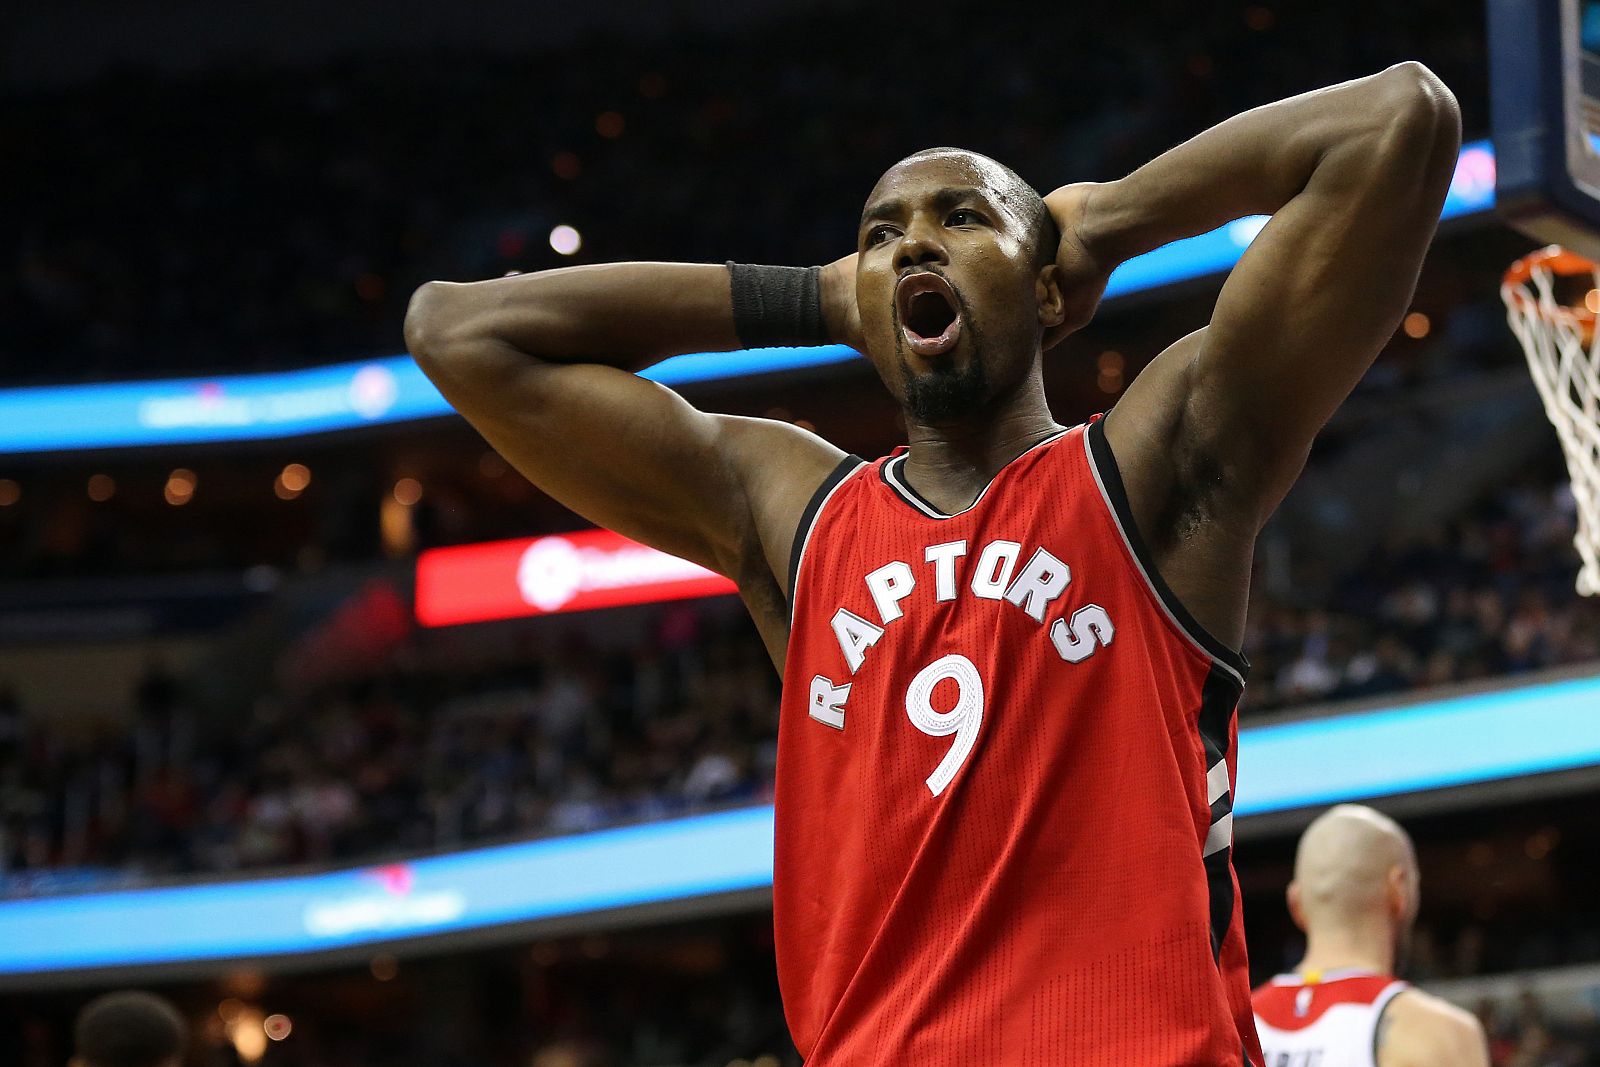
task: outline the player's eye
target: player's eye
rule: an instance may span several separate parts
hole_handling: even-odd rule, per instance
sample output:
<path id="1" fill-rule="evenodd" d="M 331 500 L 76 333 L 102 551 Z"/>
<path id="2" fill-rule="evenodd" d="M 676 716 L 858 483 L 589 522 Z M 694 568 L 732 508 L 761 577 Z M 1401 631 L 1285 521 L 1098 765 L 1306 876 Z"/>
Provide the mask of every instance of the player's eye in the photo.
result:
<path id="1" fill-rule="evenodd" d="M 963 208 L 952 212 L 947 220 L 947 225 L 956 226 L 982 224 L 987 221 L 984 216 L 975 210 Z"/>
<path id="2" fill-rule="evenodd" d="M 867 232 L 865 243 L 866 247 L 871 247 L 889 239 L 894 233 L 893 227 L 885 225 L 878 225 Z"/>

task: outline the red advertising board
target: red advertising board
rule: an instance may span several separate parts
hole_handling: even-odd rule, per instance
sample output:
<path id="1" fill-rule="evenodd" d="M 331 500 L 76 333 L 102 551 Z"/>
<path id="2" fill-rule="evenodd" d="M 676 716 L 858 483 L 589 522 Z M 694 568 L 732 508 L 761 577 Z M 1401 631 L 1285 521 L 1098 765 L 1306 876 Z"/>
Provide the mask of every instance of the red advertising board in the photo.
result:
<path id="1" fill-rule="evenodd" d="M 416 618 L 424 626 L 440 626 L 733 593 L 737 589 L 731 581 L 700 566 L 634 542 L 608 530 L 596 529 L 574 533 L 435 549 L 420 554 L 416 574 Z"/>

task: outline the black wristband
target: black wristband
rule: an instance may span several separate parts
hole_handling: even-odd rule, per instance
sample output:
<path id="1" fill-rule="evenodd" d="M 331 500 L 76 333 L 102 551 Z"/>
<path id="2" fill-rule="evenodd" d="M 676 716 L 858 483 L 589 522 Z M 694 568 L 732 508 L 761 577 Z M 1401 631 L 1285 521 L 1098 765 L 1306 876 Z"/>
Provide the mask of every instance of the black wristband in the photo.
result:
<path id="1" fill-rule="evenodd" d="M 732 307 L 737 337 L 744 348 L 823 344 L 829 342 L 823 318 L 820 291 L 820 266 L 800 267 L 752 265 L 729 261 Z"/>

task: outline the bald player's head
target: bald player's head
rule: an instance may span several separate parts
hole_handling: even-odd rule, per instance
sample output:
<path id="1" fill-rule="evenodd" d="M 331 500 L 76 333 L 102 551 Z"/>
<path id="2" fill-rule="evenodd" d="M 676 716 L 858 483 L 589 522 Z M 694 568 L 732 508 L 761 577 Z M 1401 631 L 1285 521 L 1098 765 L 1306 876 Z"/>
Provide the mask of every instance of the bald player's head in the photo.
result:
<path id="1" fill-rule="evenodd" d="M 1395 950 L 1397 968 L 1404 955 L 1420 901 L 1419 874 L 1412 841 L 1403 829 L 1386 815 L 1363 805 L 1346 804 L 1333 807 L 1313 821 L 1299 840 L 1293 880 L 1287 892 L 1291 916 L 1311 940 L 1341 938 L 1387 931 Z"/>
<path id="2" fill-rule="evenodd" d="M 137 991 L 120 991 L 101 996 L 80 1010 L 74 1026 L 75 1053 L 69 1067 L 182 1067 L 186 1045 L 186 1027 L 182 1016 L 170 1002 L 153 994 Z"/>

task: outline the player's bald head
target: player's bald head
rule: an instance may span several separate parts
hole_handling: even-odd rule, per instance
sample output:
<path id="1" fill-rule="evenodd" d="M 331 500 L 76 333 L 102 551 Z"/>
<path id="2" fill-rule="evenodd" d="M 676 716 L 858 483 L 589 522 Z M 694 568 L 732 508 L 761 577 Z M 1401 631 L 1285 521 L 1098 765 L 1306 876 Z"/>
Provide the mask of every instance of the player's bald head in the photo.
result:
<path id="1" fill-rule="evenodd" d="M 1008 215 L 1018 230 L 1027 236 L 1036 266 L 1041 267 L 1055 261 L 1060 240 L 1058 229 L 1040 194 L 1011 168 L 986 155 L 967 149 L 946 146 L 924 149 L 902 159 L 889 168 L 879 180 L 867 201 L 867 210 L 889 193 L 896 181 L 923 170 L 936 169 L 946 171 L 955 179 L 975 186 Z"/>
<path id="2" fill-rule="evenodd" d="M 1323 925 L 1357 925 L 1383 918 L 1390 910 L 1392 893 L 1398 879 L 1410 896 L 1404 908 L 1414 915 L 1417 890 L 1417 866 L 1413 846 L 1407 833 L 1388 816 L 1363 805 L 1346 804 L 1333 807 L 1313 821 L 1301 837 L 1296 854 L 1293 897 L 1298 903 L 1299 916 L 1308 929 Z"/>

